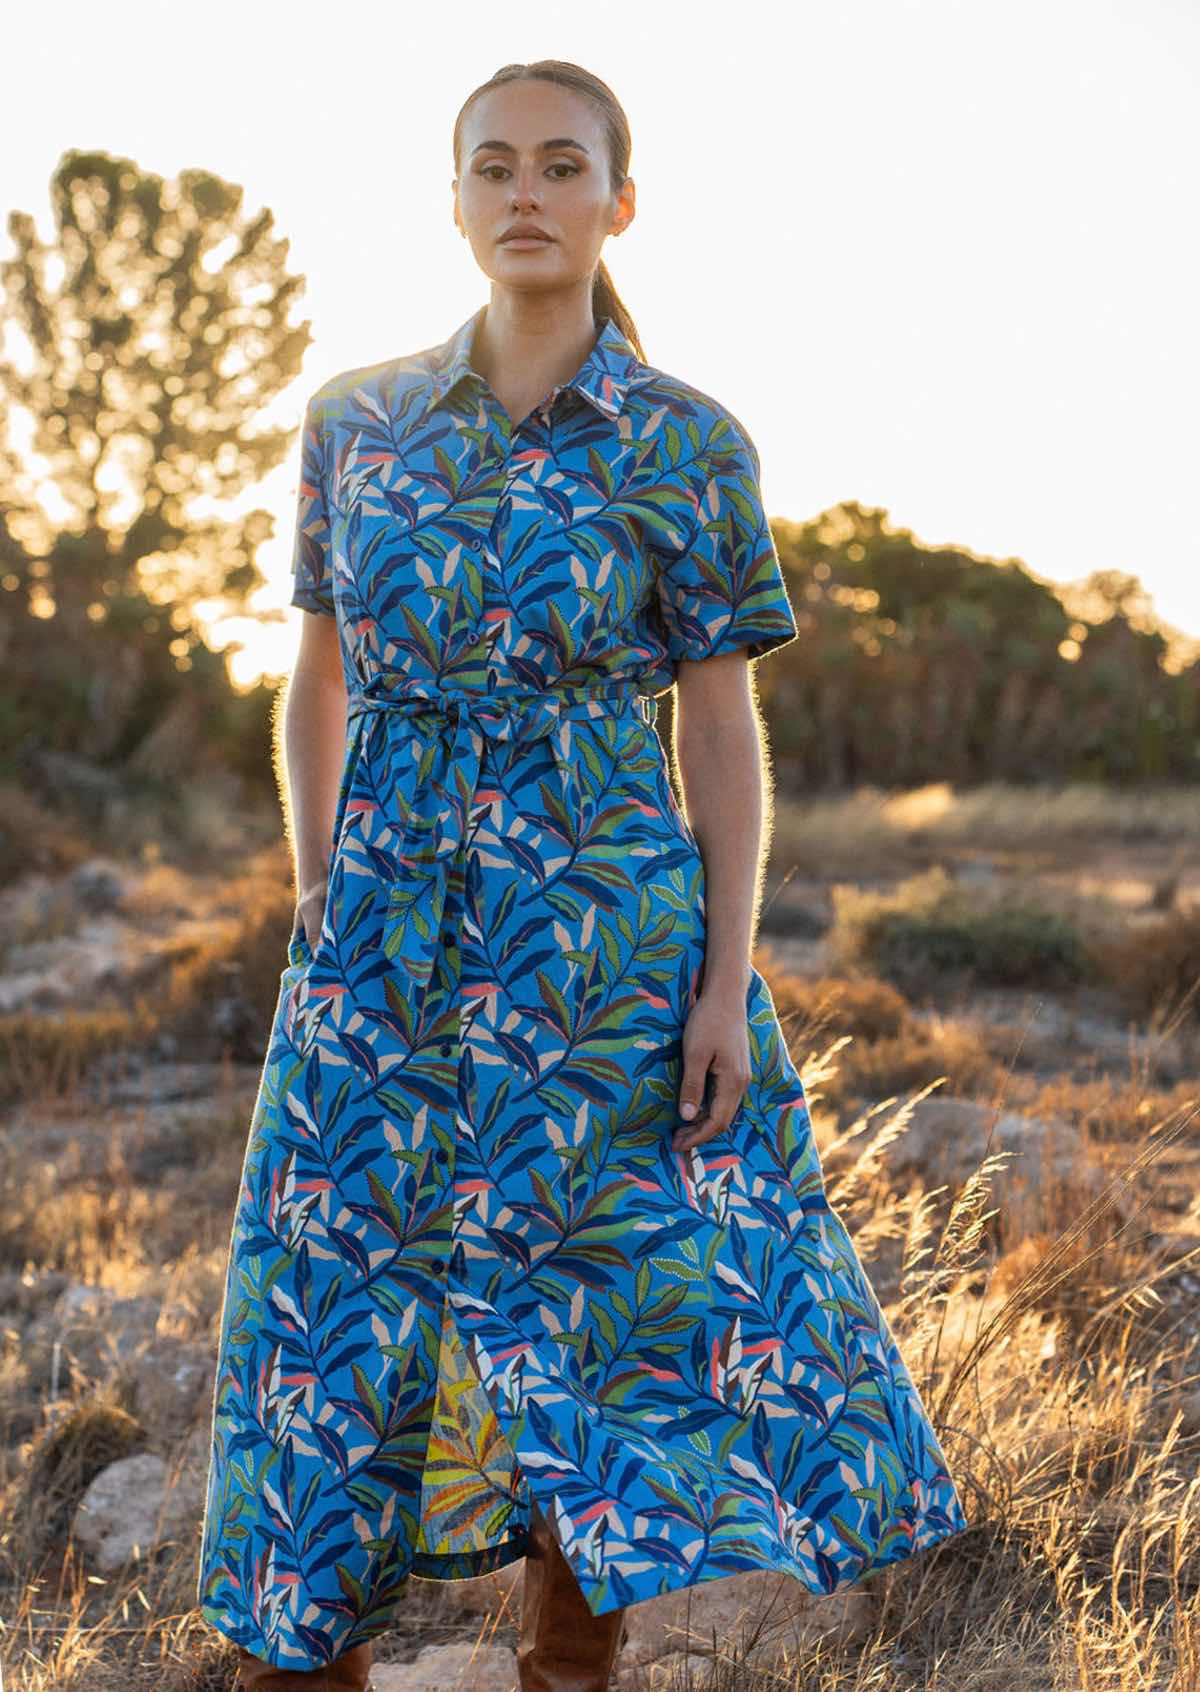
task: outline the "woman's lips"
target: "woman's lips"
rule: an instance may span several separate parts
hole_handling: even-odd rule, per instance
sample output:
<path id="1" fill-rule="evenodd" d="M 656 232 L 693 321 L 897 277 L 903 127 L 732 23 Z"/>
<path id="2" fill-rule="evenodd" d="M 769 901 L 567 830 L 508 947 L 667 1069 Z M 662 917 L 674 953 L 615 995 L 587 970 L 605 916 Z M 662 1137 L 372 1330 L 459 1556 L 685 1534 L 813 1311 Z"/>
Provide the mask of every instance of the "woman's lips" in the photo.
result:
<path id="1" fill-rule="evenodd" d="M 503 239 L 500 244 L 521 249 L 540 247 L 552 244 L 551 239 L 547 237 L 522 236 Z"/>

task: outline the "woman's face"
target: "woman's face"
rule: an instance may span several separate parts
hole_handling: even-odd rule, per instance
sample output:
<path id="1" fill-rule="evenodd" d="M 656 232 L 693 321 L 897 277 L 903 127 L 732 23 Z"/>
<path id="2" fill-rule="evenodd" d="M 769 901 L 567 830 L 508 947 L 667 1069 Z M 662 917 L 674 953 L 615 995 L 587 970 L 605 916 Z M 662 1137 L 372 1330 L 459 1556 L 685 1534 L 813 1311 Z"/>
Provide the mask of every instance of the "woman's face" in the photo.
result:
<path id="1" fill-rule="evenodd" d="M 589 101 L 565 87 L 531 79 L 492 89 L 476 101 L 464 121 L 460 175 L 454 182 L 454 221 L 468 240 L 480 269 L 495 283 L 519 290 L 542 291 L 588 280 L 595 268 L 606 236 L 630 222 L 634 213 L 634 186 L 629 177 L 619 193 L 612 191 L 608 150 L 602 121 Z M 515 223 L 537 225 L 549 239 L 513 244 L 502 239 Z"/>

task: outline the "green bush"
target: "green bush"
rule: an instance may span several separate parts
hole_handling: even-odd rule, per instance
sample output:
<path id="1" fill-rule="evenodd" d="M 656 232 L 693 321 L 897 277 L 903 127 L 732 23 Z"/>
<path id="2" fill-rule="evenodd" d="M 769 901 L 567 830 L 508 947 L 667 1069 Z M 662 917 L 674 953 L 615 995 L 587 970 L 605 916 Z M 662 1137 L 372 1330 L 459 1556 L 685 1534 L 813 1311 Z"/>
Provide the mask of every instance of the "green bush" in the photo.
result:
<path id="1" fill-rule="evenodd" d="M 1025 896 L 964 886 L 938 866 L 883 893 L 840 884 L 833 889 L 834 921 L 829 944 L 840 967 L 872 970 L 910 994 L 952 981 L 1002 986 L 1062 987 L 1083 980 L 1089 969 L 1088 945 L 1073 922 L 1061 913 Z"/>

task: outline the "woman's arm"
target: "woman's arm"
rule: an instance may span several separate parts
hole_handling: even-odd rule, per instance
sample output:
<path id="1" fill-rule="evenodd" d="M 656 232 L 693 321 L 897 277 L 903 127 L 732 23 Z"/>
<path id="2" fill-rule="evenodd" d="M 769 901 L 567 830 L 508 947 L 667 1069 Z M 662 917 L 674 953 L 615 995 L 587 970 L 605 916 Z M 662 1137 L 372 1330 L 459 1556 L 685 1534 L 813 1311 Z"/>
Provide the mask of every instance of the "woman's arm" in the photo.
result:
<path id="1" fill-rule="evenodd" d="M 688 1125 L 676 1131 L 672 1149 L 685 1151 L 727 1130 L 750 1078 L 747 1008 L 751 950 L 761 891 L 764 818 L 764 768 L 761 727 L 745 647 L 697 661 L 683 661 L 678 664 L 674 743 L 688 819 L 705 863 L 707 941 L 702 986 L 684 1032 L 680 1111 Z M 715 1081 L 715 1094 L 707 1116 L 698 1116 L 710 1067 Z"/>
<path id="2" fill-rule="evenodd" d="M 304 610 L 299 651 L 287 690 L 284 715 L 284 749 L 289 827 L 296 869 L 298 921 L 303 924 L 310 947 L 315 948 L 323 919 L 328 885 L 333 828 L 345 752 L 347 699 L 336 617 Z"/>

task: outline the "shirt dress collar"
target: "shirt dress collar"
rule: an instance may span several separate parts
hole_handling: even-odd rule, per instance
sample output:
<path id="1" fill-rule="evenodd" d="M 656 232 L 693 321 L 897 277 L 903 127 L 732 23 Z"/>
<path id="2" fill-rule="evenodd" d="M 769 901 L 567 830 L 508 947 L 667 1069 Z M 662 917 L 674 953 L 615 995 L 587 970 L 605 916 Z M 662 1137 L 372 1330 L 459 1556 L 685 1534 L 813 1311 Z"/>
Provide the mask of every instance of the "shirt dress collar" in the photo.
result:
<path id="1" fill-rule="evenodd" d="M 610 316 L 600 319 L 600 330 L 589 354 L 575 374 L 561 386 L 575 389 L 606 417 L 613 420 L 620 414 L 627 392 L 640 363 L 634 348 Z M 469 375 L 478 376 L 469 362 L 475 330 L 487 309 L 479 308 L 434 351 L 431 361 L 431 389 L 428 403 L 430 408 L 444 400 L 458 382 Z"/>

